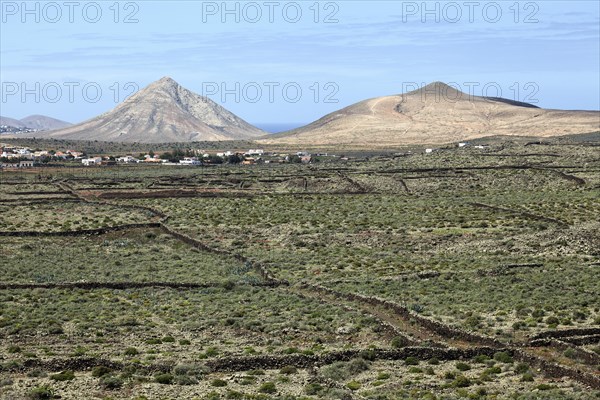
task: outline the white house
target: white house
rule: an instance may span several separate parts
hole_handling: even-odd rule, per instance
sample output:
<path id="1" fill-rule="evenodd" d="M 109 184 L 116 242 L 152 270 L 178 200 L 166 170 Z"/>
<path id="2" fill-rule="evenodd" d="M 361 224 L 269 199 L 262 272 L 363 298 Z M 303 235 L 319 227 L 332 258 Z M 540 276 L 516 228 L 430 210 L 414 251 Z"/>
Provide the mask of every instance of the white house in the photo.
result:
<path id="1" fill-rule="evenodd" d="M 426 148 L 425 151 L 426 155 L 427 154 L 433 153 L 435 149 L 430 148 Z"/>
<path id="2" fill-rule="evenodd" d="M 34 161 L 30 160 L 26 161 L 20 161 L 18 167 L 21 168 L 27 168 L 34 167 Z"/>
<path id="3" fill-rule="evenodd" d="M 130 155 L 126 156 L 117 158 L 117 162 L 122 163 L 137 163 L 138 161 L 136 158 Z"/>
<path id="4" fill-rule="evenodd" d="M 184 159 L 179 161 L 179 164 L 184 165 L 200 165 L 203 163 L 200 161 L 195 157 L 185 157 Z"/>
<path id="5" fill-rule="evenodd" d="M 102 158 L 100 157 L 91 157 L 93 158 L 82 159 L 82 164 L 86 166 L 95 165 L 100 165 L 102 161 Z"/>
<path id="6" fill-rule="evenodd" d="M 459 142 L 458 145 L 459 148 L 461 148 L 469 145 L 469 143 L 467 142 Z"/>
<path id="7" fill-rule="evenodd" d="M 262 149 L 249 149 L 246 154 L 252 156 L 260 156 L 264 154 L 264 150 Z"/>

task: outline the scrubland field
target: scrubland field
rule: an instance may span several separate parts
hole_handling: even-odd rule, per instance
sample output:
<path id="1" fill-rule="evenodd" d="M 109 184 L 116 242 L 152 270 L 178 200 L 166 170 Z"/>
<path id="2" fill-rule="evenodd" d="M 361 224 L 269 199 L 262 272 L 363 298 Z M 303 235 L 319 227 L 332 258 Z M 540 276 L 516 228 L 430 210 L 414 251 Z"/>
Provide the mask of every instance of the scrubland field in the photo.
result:
<path id="1" fill-rule="evenodd" d="M 346 161 L 323 156 L 316 164 L 195 167 L 137 166 L 44 168 L 0 173 L 0 399 L 374 399 L 600 399 L 600 148 L 596 142 L 562 140 L 543 145 L 501 141 L 484 150 L 472 147 L 445 149 L 429 154 L 406 153 L 354 158 Z"/>

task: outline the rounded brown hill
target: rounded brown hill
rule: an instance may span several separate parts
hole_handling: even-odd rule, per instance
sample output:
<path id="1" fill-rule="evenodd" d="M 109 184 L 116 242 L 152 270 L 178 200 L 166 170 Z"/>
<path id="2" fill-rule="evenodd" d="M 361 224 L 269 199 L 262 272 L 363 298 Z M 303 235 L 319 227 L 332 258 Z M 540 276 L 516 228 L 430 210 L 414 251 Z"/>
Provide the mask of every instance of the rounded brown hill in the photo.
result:
<path id="1" fill-rule="evenodd" d="M 67 128 L 49 132 L 39 137 L 76 140 L 93 140 L 119 142 L 142 142 L 149 143 L 236 140 L 250 139 L 267 134 L 243 120 L 211 100 L 185 89 L 169 77 L 164 77 L 141 90 L 110 111 L 87 121 Z"/>
<path id="2" fill-rule="evenodd" d="M 593 132 L 600 131 L 600 111 L 568 111 L 537 108 L 530 104 L 499 98 L 471 96 L 441 82 L 435 82 L 420 89 L 408 93 L 365 100 L 329 114 L 306 126 L 259 140 L 264 143 L 298 145 L 347 145 L 367 147 L 412 144 L 443 144 L 489 136 L 504 135 L 546 137 Z"/>

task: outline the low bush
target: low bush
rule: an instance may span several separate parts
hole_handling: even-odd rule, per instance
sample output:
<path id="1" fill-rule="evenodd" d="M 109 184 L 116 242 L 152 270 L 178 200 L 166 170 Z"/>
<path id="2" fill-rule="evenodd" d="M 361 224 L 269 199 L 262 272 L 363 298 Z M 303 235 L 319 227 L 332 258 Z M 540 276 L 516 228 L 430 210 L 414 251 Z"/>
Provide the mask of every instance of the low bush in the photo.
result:
<path id="1" fill-rule="evenodd" d="M 261 393 L 269 394 L 273 394 L 277 392 L 276 386 L 274 382 L 265 382 L 259 387 L 258 391 Z"/>
<path id="2" fill-rule="evenodd" d="M 407 357 L 404 361 L 405 365 L 418 365 L 419 363 L 419 362 L 418 358 L 414 357 Z"/>
<path id="3" fill-rule="evenodd" d="M 280 373 L 288 375 L 297 373 L 297 368 L 293 366 L 286 366 L 282 368 L 281 367 Z"/>
<path id="4" fill-rule="evenodd" d="M 504 363 L 513 363 L 513 359 L 512 358 L 508 353 L 504 352 L 496 352 L 494 355 L 494 360 Z"/>
<path id="5" fill-rule="evenodd" d="M 160 384 L 163 384 L 168 385 L 172 384 L 174 380 L 174 376 L 171 374 L 165 373 L 167 374 L 160 374 L 155 376 L 155 381 Z"/>
<path id="6" fill-rule="evenodd" d="M 113 371 L 109 368 L 104 366 L 97 366 L 92 369 L 92 376 L 95 377 L 101 377 L 105 375 L 109 374 Z"/>
<path id="7" fill-rule="evenodd" d="M 120 389 L 123 385 L 123 383 L 124 383 L 122 379 L 118 377 L 108 375 L 104 375 L 100 380 L 100 384 L 104 389 L 111 390 L 116 390 Z"/>
<path id="8" fill-rule="evenodd" d="M 67 370 L 61 372 L 57 374 L 50 375 L 50 379 L 56 381 L 69 381 L 75 379 L 75 375 L 73 371 Z"/>
<path id="9" fill-rule="evenodd" d="M 466 371 L 471 369 L 471 367 L 469 364 L 462 362 L 458 362 L 456 365 L 456 369 L 457 369 L 460 371 Z"/>
<path id="10" fill-rule="evenodd" d="M 32 400 L 46 400 L 54 398 L 54 390 L 47 386 L 41 386 L 35 388 L 28 392 L 28 398 Z"/>

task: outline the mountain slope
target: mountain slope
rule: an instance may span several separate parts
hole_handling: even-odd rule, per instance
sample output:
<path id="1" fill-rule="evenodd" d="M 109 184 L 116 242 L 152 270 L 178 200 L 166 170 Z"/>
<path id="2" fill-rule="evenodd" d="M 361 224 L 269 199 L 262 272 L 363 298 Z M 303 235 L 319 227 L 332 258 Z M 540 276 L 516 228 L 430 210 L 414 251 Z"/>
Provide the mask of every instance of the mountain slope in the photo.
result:
<path id="1" fill-rule="evenodd" d="M 19 120 L 11 118 L 0 116 L 0 126 L 7 126 L 19 128 L 23 128 L 26 127 L 24 123 Z"/>
<path id="2" fill-rule="evenodd" d="M 20 120 L 26 127 L 38 130 L 40 131 L 53 130 L 67 127 L 72 125 L 71 123 L 46 116 L 40 115 L 31 115 Z"/>
<path id="3" fill-rule="evenodd" d="M 142 142 L 149 143 L 174 142 L 210 141 L 248 139 L 265 135 L 265 132 L 249 124 L 206 97 L 200 96 L 182 87 L 170 78 L 165 77 L 141 90 L 110 111 L 80 124 L 48 133 L 42 136 L 60 139 L 113 141 L 118 142 Z"/>
<path id="4" fill-rule="evenodd" d="M 266 144 L 319 145 L 336 145 L 381 146 L 412 144 L 442 144 L 495 135 L 511 135 L 545 137 L 600 131 L 600 111 L 570 111 L 542 109 L 529 104 L 500 98 L 487 98 L 468 95 L 440 82 L 435 82 L 418 90 L 399 95 L 382 97 L 365 100 L 329 114 L 304 127 L 265 138 L 259 141 Z"/>

